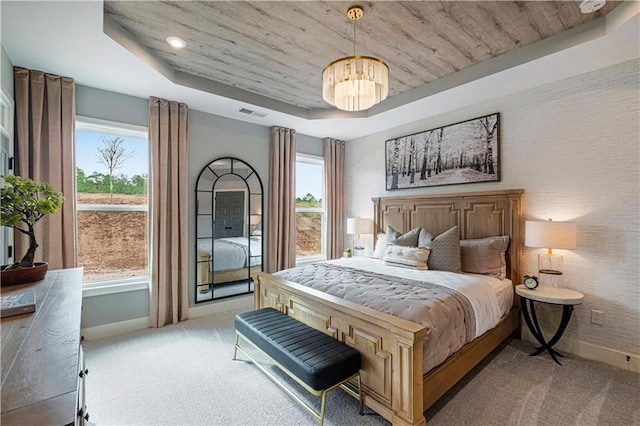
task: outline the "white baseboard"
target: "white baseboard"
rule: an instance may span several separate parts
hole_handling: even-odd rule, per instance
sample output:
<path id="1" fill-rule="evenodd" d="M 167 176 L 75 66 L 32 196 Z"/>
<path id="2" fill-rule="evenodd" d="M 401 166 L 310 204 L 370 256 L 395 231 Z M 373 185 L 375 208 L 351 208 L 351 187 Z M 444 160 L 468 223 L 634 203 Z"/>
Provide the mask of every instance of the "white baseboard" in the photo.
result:
<path id="1" fill-rule="evenodd" d="M 149 316 L 140 318 L 97 326 L 81 329 L 81 334 L 85 340 L 89 340 L 103 338 L 147 328 L 149 327 Z M 251 293 L 250 295 L 235 297 L 214 302 L 205 305 L 189 308 L 189 317 L 194 318 L 234 310 L 244 309 L 249 310 L 253 310 L 253 303 L 254 297 Z"/>
<path id="2" fill-rule="evenodd" d="M 102 338 L 125 333 L 149 327 L 149 316 L 145 317 L 98 326 L 81 329 L 81 334 L 85 340 L 89 340 Z"/>
<path id="3" fill-rule="evenodd" d="M 228 311 L 241 309 L 252 310 L 254 302 L 254 295 L 252 294 L 245 295 L 216 301 L 207 304 L 189 308 L 189 318 L 195 318 Z"/>
<path id="4" fill-rule="evenodd" d="M 587 359 L 603 362 L 610 365 L 637 373 L 640 373 L 640 355 L 636 354 L 628 353 L 608 348 L 565 336 L 553 347 L 562 352 L 568 352 Z M 529 331 L 525 326 L 522 335 L 523 339 L 537 343 Z"/>

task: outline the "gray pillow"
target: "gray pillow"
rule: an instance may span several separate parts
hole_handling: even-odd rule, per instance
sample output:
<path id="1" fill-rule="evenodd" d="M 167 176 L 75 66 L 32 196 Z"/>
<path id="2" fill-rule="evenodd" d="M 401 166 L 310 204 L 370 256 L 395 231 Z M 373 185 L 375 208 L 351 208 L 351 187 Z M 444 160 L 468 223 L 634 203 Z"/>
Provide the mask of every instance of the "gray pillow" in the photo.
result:
<path id="1" fill-rule="evenodd" d="M 482 239 L 460 240 L 461 252 L 462 271 L 472 273 L 482 274 L 492 276 L 503 280 L 506 276 L 506 261 L 505 254 L 509 244 L 509 236 L 497 236 Z"/>
<path id="2" fill-rule="evenodd" d="M 391 227 L 388 227 L 387 236 L 387 243 L 396 245 L 400 246 L 411 247 L 418 247 L 418 241 L 421 228 L 415 228 L 411 230 L 406 233 L 401 235 Z M 393 231 L 394 238 L 390 239 L 389 236 L 389 229 Z"/>
<path id="3" fill-rule="evenodd" d="M 427 247 L 430 241 L 431 241 L 435 238 L 434 237 L 427 229 L 423 228 L 420 229 L 420 230 L 418 242 L 418 247 Z"/>
<path id="4" fill-rule="evenodd" d="M 428 268 L 431 270 L 437 270 L 455 272 L 461 272 L 461 257 L 459 233 L 458 227 L 456 226 L 439 235 L 426 245 L 432 249 L 428 259 Z"/>
<path id="5" fill-rule="evenodd" d="M 390 244 L 394 241 L 399 237 L 401 236 L 400 232 L 396 231 L 395 229 L 390 226 L 388 226 L 386 232 L 386 236 L 387 238 L 385 243 Z"/>

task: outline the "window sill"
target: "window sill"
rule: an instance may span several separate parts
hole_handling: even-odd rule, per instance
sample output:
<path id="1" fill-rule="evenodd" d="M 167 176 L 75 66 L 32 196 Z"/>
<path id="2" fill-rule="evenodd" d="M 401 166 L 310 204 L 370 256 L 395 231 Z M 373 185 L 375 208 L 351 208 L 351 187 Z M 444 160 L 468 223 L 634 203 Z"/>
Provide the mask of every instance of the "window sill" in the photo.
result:
<path id="1" fill-rule="evenodd" d="M 314 256 L 316 257 L 309 257 L 301 258 L 296 260 L 296 266 L 302 266 L 306 265 L 323 261 L 326 261 L 326 257 L 318 256 Z"/>
<path id="2" fill-rule="evenodd" d="M 83 289 L 83 297 L 90 297 L 113 294 L 149 289 L 149 283 L 148 278 L 142 278 L 142 280 L 123 282 L 110 282 L 86 284 Z"/>

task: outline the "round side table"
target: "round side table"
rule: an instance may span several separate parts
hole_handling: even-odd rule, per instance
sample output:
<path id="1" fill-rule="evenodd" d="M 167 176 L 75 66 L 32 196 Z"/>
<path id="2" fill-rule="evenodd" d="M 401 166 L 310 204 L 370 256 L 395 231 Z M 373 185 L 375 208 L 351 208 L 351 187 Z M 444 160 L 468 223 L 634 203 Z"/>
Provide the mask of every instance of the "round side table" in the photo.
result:
<path id="1" fill-rule="evenodd" d="M 525 322 L 535 339 L 542 345 L 529 355 L 536 356 L 544 351 L 548 351 L 554 361 L 561 365 L 556 356 L 564 356 L 553 349 L 553 347 L 561 338 L 568 324 L 575 305 L 581 304 L 584 297 L 582 293 L 570 289 L 554 287 L 539 287 L 533 290 L 527 289 L 523 284 L 516 286 L 516 294 L 520 296 L 523 300 L 521 306 Z M 551 304 L 563 306 L 562 318 L 559 326 L 552 338 L 548 342 L 544 337 L 541 328 L 538 322 L 535 310 L 534 302 Z"/>

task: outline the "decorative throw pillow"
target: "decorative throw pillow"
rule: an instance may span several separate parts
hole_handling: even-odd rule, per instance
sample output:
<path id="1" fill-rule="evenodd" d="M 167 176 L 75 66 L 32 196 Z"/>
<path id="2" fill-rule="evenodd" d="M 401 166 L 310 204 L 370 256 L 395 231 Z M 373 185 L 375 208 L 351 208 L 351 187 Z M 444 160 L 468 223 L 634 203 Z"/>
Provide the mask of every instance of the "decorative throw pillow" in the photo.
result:
<path id="1" fill-rule="evenodd" d="M 460 244 L 459 235 L 459 230 L 457 226 L 454 227 L 437 236 L 426 245 L 432 249 L 428 259 L 428 268 L 432 270 L 437 270 L 455 272 L 461 272 L 461 266 Z"/>
<path id="2" fill-rule="evenodd" d="M 383 233 L 379 233 L 378 235 L 377 233 L 377 238 L 374 249 L 373 257 L 375 258 L 382 259 L 384 256 L 385 251 L 387 247 L 387 234 Z"/>
<path id="3" fill-rule="evenodd" d="M 498 236 L 480 239 L 460 240 L 462 271 L 472 273 L 482 274 L 492 276 L 503 280 L 506 276 L 506 263 L 505 254 L 509 244 L 509 236 Z"/>
<path id="4" fill-rule="evenodd" d="M 429 256 L 430 250 L 429 248 L 422 248 L 392 245 L 388 245 L 383 258 L 384 263 L 388 265 L 407 267 L 418 269 L 427 269 L 427 261 Z"/>
<path id="5" fill-rule="evenodd" d="M 414 247 L 418 247 L 418 241 L 421 228 L 415 228 L 402 235 L 395 235 L 395 234 L 399 234 L 398 232 L 389 227 L 394 233 L 395 237 L 395 238 L 389 240 L 389 232 L 387 232 L 387 243 L 401 246 Z"/>
<path id="6" fill-rule="evenodd" d="M 387 244 L 392 244 L 397 238 L 401 236 L 401 233 L 397 231 L 392 227 L 388 226 L 386 231 L 386 235 L 387 239 L 386 240 Z"/>
<path id="7" fill-rule="evenodd" d="M 427 247 L 430 241 L 434 239 L 434 236 L 426 229 L 421 227 L 418 240 L 418 247 Z"/>

